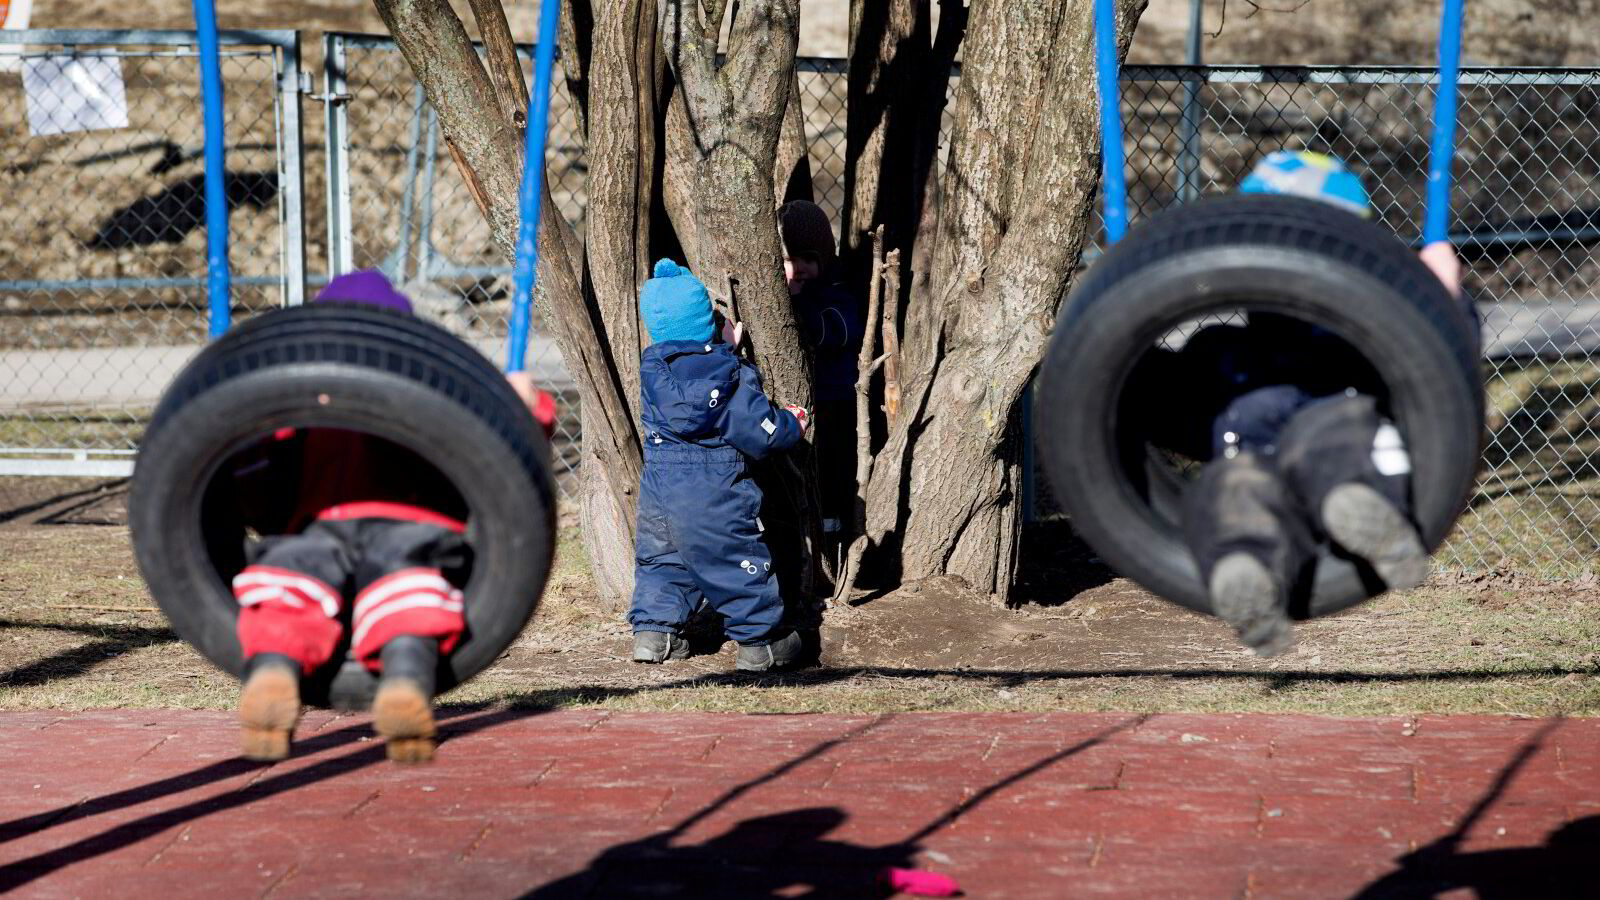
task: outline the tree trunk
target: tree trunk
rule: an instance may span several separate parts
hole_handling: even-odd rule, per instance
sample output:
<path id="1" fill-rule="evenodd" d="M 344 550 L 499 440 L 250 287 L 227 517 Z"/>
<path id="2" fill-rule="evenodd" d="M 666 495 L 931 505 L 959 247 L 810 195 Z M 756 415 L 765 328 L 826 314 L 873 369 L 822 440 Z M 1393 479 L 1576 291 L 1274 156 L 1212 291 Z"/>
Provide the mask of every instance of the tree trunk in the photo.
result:
<path id="1" fill-rule="evenodd" d="M 632 578 L 632 514 L 640 468 L 640 451 L 631 406 L 608 350 L 603 314 L 586 296 L 578 276 L 582 269 L 569 250 L 575 239 L 549 197 L 548 182 L 540 206 L 538 288 L 537 302 L 548 308 L 557 344 L 579 390 L 584 433 L 581 511 L 585 519 L 585 539 L 602 592 L 615 595 L 626 591 L 618 572 Z M 441 129 L 468 182 L 482 198 L 494 240 L 508 260 L 514 257 L 523 148 L 520 131 L 505 118 L 492 81 L 448 0 L 375 0 L 376 6 L 439 117 Z"/>
<path id="2" fill-rule="evenodd" d="M 650 270 L 652 200 L 655 195 L 656 125 L 664 92 L 657 63 L 657 24 L 654 4 L 635 0 L 595 0 L 590 65 L 586 80 L 589 94 L 587 277 L 602 324 L 602 349 L 629 411 L 629 439 L 636 447 L 640 389 L 639 354 L 645 344 L 638 311 L 638 291 Z M 632 542 L 635 505 L 621 505 L 600 483 L 604 476 L 585 472 L 584 481 L 597 483 L 584 492 L 581 520 L 590 545 L 592 570 L 603 595 L 631 596 L 634 571 Z"/>
<path id="3" fill-rule="evenodd" d="M 961 576 L 979 591 L 1006 593 L 1012 581 L 1020 520 L 1018 400 L 1040 358 L 1081 250 L 1099 173 L 1098 104 L 1093 65 L 1092 0 L 1039 0 L 1025 4 L 994 0 L 974 0 L 965 45 L 949 159 L 941 180 L 927 289 L 915 297 L 902 348 L 906 385 L 904 407 L 874 472 L 868 500 L 868 531 L 875 543 L 895 535 L 902 580 L 945 574 Z M 1119 52 L 1125 53 L 1143 0 L 1123 0 L 1119 18 Z"/>
<path id="4" fill-rule="evenodd" d="M 841 216 L 841 253 L 849 285 L 866 284 L 873 251 L 867 233 L 881 224 L 885 229 L 887 247 L 908 247 L 914 238 L 919 183 L 915 167 L 903 164 L 914 156 L 925 81 L 944 82 L 943 72 L 929 67 L 930 0 L 852 0 L 848 79 L 848 111 L 844 172 L 846 201 Z M 903 254 L 905 266 L 910 264 L 909 254 Z"/>
<path id="5" fill-rule="evenodd" d="M 715 14 L 722 4 L 713 4 L 710 25 L 695 0 L 665 0 L 662 30 L 668 58 L 680 89 L 676 138 L 669 119 L 668 144 L 680 155 L 680 174 L 686 176 L 674 190 L 691 192 L 696 245 L 691 257 L 714 295 L 733 287 L 732 309 L 743 322 L 768 395 L 780 403 L 812 408 L 812 373 L 785 283 L 775 203 L 778 150 L 795 83 L 794 60 L 798 39 L 798 0 L 753 0 L 736 5 L 726 60 L 717 67 Z M 771 499 L 787 503 L 784 529 L 800 547 L 774 546 L 775 562 L 799 576 L 794 587 L 804 594 L 816 593 L 820 576 L 820 523 L 811 456 L 806 444 L 775 461 L 776 478 L 757 475 Z M 799 558 L 786 551 L 799 549 Z"/>

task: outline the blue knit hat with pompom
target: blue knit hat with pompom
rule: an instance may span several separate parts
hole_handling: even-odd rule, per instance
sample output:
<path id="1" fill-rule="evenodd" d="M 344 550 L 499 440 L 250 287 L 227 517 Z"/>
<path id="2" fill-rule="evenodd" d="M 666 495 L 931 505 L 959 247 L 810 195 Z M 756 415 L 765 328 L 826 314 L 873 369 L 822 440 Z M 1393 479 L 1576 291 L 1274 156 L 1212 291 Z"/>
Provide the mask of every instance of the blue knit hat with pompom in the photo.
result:
<path id="1" fill-rule="evenodd" d="M 655 264 L 652 278 L 645 283 L 640 295 L 640 309 L 641 317 L 654 342 L 681 341 L 709 342 L 715 329 L 710 296 L 704 284 L 690 272 L 669 259 L 662 259 Z"/>
<path id="2" fill-rule="evenodd" d="M 1238 191 L 1242 193 L 1267 193 L 1296 195 L 1325 202 L 1366 218 L 1371 218 L 1372 210 L 1369 196 L 1358 175 L 1351 171 L 1342 160 L 1328 155 L 1306 151 L 1280 151 L 1268 154 L 1241 183 Z"/>

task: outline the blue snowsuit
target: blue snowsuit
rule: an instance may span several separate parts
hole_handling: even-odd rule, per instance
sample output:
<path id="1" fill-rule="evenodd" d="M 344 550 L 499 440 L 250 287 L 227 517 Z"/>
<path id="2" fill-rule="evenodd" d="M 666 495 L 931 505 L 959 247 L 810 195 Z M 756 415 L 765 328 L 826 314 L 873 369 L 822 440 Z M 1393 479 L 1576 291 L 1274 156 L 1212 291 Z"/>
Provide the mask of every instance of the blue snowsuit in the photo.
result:
<path id="1" fill-rule="evenodd" d="M 803 435 L 795 416 L 765 397 L 756 367 L 736 356 L 731 347 L 714 338 L 711 342 L 667 341 L 649 346 L 641 356 L 643 460 L 636 535 L 636 585 L 628 620 L 634 631 L 678 632 L 704 598 L 726 621 L 727 636 L 742 644 L 765 644 L 776 638 L 784 610 L 759 517 L 762 493 L 747 471 L 746 457 L 758 459 L 793 446 Z"/>

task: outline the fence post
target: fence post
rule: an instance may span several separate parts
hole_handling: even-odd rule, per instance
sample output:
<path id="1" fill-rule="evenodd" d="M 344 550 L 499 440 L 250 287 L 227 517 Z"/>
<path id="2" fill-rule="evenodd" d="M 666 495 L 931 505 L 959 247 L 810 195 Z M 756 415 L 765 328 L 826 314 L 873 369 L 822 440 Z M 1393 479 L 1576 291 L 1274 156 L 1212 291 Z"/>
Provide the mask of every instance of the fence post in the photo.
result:
<path id="1" fill-rule="evenodd" d="M 439 131 L 438 115 L 430 103 L 424 113 L 427 119 L 421 195 L 418 201 L 417 278 L 430 281 L 435 275 L 433 234 L 434 202 L 437 172 L 436 168 Z"/>
<path id="2" fill-rule="evenodd" d="M 306 283 L 305 254 L 303 162 L 303 127 L 301 111 L 301 36 L 296 30 L 279 46 L 278 95 L 281 112 L 281 130 L 279 136 L 279 189 L 284 216 L 282 237 L 283 250 L 284 304 L 290 306 L 304 304 Z"/>
<path id="3" fill-rule="evenodd" d="M 1180 201 L 1191 202 L 1199 193 L 1198 177 L 1200 161 L 1199 134 L 1199 97 L 1201 73 L 1197 70 L 1202 61 L 1203 0 L 1192 0 L 1187 46 L 1187 65 L 1196 68 L 1183 79 L 1183 102 L 1180 138 L 1180 157 L 1178 171 Z"/>
<path id="4" fill-rule="evenodd" d="M 325 172 L 326 184 L 328 265 L 330 278 L 353 270 L 353 227 L 349 175 L 350 150 L 348 128 L 348 92 L 346 44 L 343 35 L 325 34 L 324 39 L 324 109 L 326 128 Z"/>

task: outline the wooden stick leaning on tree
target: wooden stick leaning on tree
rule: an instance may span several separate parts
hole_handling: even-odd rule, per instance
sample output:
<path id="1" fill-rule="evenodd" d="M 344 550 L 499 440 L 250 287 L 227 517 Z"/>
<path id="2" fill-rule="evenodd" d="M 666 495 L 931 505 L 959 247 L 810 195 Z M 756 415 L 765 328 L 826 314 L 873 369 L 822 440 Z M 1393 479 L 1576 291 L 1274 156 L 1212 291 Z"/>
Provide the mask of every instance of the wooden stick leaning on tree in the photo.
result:
<path id="1" fill-rule="evenodd" d="M 897 249 L 886 255 L 884 298 L 881 330 L 883 349 L 882 360 L 884 377 L 883 394 L 883 408 L 888 426 L 892 427 L 897 418 L 902 398 L 900 371 L 899 317 L 900 301 L 900 271 L 898 267 L 901 252 Z M 869 331 L 873 324 L 869 318 L 867 325 Z"/>
<path id="2" fill-rule="evenodd" d="M 870 412 L 869 400 L 871 375 L 887 358 L 887 354 L 874 358 L 875 332 L 885 280 L 892 279 L 894 288 L 898 289 L 898 274 L 899 250 L 892 251 L 886 257 L 883 246 L 883 226 L 879 225 L 871 233 L 873 248 L 873 263 L 866 320 L 867 325 L 858 359 L 858 373 L 856 384 L 857 461 L 856 470 L 856 499 L 852 521 L 852 537 L 846 557 L 837 577 L 832 603 L 847 601 L 853 589 L 862 556 L 867 543 L 865 510 L 866 494 L 872 471 Z M 885 338 L 892 331 L 885 322 Z"/>

